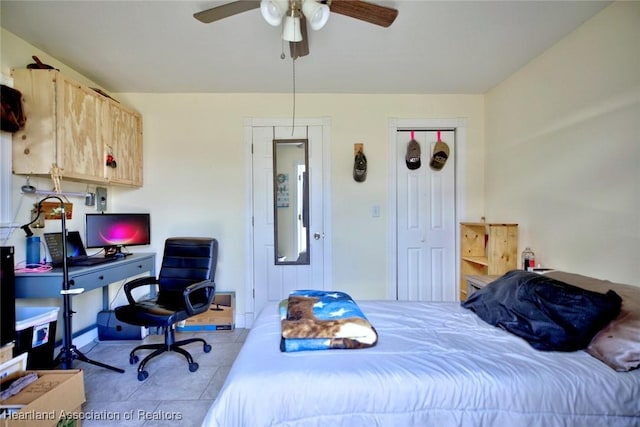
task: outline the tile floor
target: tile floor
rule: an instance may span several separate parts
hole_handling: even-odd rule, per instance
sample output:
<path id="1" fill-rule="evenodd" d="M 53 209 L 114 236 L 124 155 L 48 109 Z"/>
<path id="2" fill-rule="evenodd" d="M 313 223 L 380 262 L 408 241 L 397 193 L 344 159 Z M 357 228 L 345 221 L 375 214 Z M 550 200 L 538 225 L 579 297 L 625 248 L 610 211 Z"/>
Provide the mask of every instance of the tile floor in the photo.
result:
<path id="1" fill-rule="evenodd" d="M 78 349 L 90 359 L 126 370 L 124 374 L 119 373 L 84 362 L 74 360 L 73 367 L 84 369 L 86 402 L 81 409 L 85 418 L 82 423 L 82 427 L 123 427 L 200 426 L 208 409 L 217 395 L 245 339 L 248 329 L 237 329 L 233 331 L 197 333 L 176 333 L 177 340 L 193 336 L 201 336 L 213 347 L 210 353 L 204 353 L 199 342 L 185 346 L 199 365 L 198 371 L 191 373 L 185 358 L 177 353 L 166 353 L 150 361 L 146 367 L 150 377 L 141 382 L 137 378 L 137 365 L 129 365 L 129 352 L 142 341 L 107 341 L 95 342 Z M 149 335 L 143 342 L 162 342 L 163 335 Z M 140 351 L 140 361 L 149 351 Z M 169 419 L 175 415 L 181 419 Z M 91 420 L 85 417 L 102 418 Z"/>

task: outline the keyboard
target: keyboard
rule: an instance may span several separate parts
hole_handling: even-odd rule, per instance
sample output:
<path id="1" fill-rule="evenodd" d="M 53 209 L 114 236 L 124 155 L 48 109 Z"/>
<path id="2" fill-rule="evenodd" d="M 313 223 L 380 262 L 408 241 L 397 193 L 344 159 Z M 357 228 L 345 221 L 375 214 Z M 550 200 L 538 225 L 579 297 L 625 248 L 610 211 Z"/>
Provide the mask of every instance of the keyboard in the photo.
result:
<path id="1" fill-rule="evenodd" d="M 111 262 L 117 259 L 114 257 L 92 257 L 89 256 L 85 257 L 78 257 L 72 258 L 68 260 L 68 265 L 73 266 L 89 266 L 102 264 Z"/>
<path id="2" fill-rule="evenodd" d="M 117 259 L 114 257 L 110 257 L 84 256 L 77 257 L 68 258 L 67 263 L 67 267 L 84 266 L 91 266 L 98 265 L 115 261 Z M 60 262 L 54 262 L 53 265 L 55 267 L 61 267 L 63 262 L 59 261 Z"/>

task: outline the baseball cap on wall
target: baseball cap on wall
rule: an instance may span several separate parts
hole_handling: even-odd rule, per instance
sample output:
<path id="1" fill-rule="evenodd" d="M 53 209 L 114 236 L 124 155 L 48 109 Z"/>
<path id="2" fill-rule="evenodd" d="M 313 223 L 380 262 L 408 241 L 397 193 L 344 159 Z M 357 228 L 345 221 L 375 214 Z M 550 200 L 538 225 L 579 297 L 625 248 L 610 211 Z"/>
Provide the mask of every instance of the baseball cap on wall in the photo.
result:
<path id="1" fill-rule="evenodd" d="M 444 141 L 438 140 L 434 146 L 433 153 L 430 163 L 430 167 L 434 170 L 437 171 L 441 170 L 444 166 L 450 154 L 449 147 Z"/>
<path id="2" fill-rule="evenodd" d="M 417 169 L 421 167 L 421 149 L 419 144 L 414 138 L 407 144 L 407 150 L 405 158 L 407 167 L 411 170 Z"/>
<path id="3" fill-rule="evenodd" d="M 353 177 L 356 182 L 363 182 L 366 180 L 367 172 L 367 161 L 366 156 L 360 150 L 355 157 L 353 173 Z"/>

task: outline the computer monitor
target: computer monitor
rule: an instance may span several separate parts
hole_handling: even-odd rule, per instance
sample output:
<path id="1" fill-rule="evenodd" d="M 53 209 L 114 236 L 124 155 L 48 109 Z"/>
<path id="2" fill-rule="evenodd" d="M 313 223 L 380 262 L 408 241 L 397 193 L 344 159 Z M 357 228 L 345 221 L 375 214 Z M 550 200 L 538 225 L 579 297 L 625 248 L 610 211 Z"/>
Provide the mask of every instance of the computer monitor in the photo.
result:
<path id="1" fill-rule="evenodd" d="M 124 246 L 137 246 L 150 244 L 150 214 L 146 213 L 98 213 L 94 214 L 86 214 L 85 219 L 85 246 L 88 248 L 104 248 L 106 256 L 120 252 L 120 248 Z"/>

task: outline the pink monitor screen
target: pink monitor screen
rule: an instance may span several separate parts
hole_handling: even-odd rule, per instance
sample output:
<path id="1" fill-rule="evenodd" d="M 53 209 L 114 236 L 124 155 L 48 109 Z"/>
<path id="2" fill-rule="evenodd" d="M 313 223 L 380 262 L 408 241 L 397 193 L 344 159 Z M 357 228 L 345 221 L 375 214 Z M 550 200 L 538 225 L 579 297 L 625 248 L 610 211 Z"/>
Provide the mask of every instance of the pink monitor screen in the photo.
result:
<path id="1" fill-rule="evenodd" d="M 114 246 L 129 246 L 150 245 L 150 214 L 146 213 L 109 213 L 107 214 L 86 214 L 85 221 L 85 239 L 86 247 L 91 248 L 96 248 Z"/>

